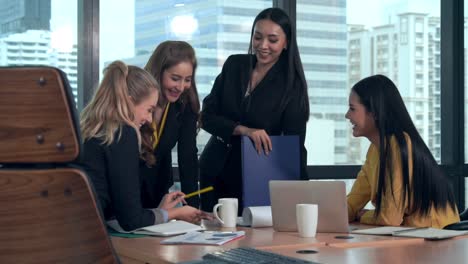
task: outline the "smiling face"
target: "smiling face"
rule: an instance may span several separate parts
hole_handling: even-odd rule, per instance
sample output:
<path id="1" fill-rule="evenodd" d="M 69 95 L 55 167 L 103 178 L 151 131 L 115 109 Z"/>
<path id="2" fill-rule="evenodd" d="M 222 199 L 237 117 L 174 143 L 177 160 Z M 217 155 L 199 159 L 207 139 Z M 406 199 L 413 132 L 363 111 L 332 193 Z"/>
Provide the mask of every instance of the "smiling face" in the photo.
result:
<path id="1" fill-rule="evenodd" d="M 353 136 L 358 137 L 364 137 L 368 138 L 372 142 L 374 142 L 374 138 L 378 138 L 378 130 L 374 118 L 373 113 L 367 111 L 365 107 L 360 101 L 359 97 L 353 90 L 349 97 L 349 109 L 346 114 L 345 117 L 350 120 L 350 121 L 353 126 L 352 128 L 353 132 Z"/>
<path id="2" fill-rule="evenodd" d="M 255 24 L 254 31 L 252 38 L 252 47 L 257 58 L 257 63 L 267 65 L 271 65 L 275 63 L 279 58 L 283 49 L 287 48 L 287 42 L 285 33 L 279 25 L 268 19 L 261 19 Z"/>
<path id="3" fill-rule="evenodd" d="M 187 89 L 189 89 L 192 85 L 193 70 L 193 66 L 191 62 L 185 61 L 168 68 L 164 71 L 162 75 L 162 91 L 166 100 L 172 103 L 175 102 L 179 99 L 181 94 Z"/>
<path id="4" fill-rule="evenodd" d="M 154 88 L 150 95 L 134 107 L 134 123 L 138 126 L 136 127 L 140 127 L 146 123 L 150 123 L 152 122 L 153 112 L 155 111 L 158 99 L 158 91 Z"/>

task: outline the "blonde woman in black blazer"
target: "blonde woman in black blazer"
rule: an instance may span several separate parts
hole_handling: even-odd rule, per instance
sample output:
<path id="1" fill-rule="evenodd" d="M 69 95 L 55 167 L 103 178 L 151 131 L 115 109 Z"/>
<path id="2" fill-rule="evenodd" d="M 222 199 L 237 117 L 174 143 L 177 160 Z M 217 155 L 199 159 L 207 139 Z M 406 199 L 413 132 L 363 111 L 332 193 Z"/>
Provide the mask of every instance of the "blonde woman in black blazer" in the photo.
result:
<path id="1" fill-rule="evenodd" d="M 89 175 L 97 194 L 99 203 L 105 220 L 116 219 L 122 228 L 128 231 L 146 226 L 163 223 L 175 219 L 193 222 L 198 222 L 205 217 L 203 213 L 195 208 L 188 206 L 173 208 L 180 202 L 184 202 L 183 192 L 173 192 L 161 198 L 161 202 L 148 207 L 142 199 L 142 182 L 139 176 L 139 158 L 150 164 L 155 163 L 153 154 L 142 148 L 142 135 L 139 129 L 143 124 L 152 123 L 152 114 L 160 97 L 159 85 L 149 73 L 144 70 L 134 66 L 129 66 L 120 61 L 115 61 L 105 68 L 104 77 L 91 101 L 83 110 L 81 114 L 80 125 L 84 141 L 83 148 L 82 165 Z"/>
<path id="2" fill-rule="evenodd" d="M 246 135 L 252 139 L 259 153 L 268 153 L 271 149 L 271 143 L 269 135 L 299 135 L 301 147 L 301 178 L 307 179 L 306 168 L 307 153 L 304 144 L 306 132 L 306 125 L 309 115 L 309 105 L 306 82 L 297 46 L 295 31 L 291 24 L 289 17 L 279 8 L 269 8 L 262 11 L 255 19 L 253 24 L 249 54 L 230 56 L 225 62 L 221 73 L 216 79 L 211 92 L 203 101 L 202 118 L 202 128 L 209 132 L 212 136 L 200 157 L 200 178 L 201 188 L 214 184 L 214 192 L 201 195 L 203 210 L 211 211 L 218 198 L 227 197 L 234 197 L 239 199 L 239 215 L 242 211 L 242 188 L 240 150 L 240 135 Z"/>

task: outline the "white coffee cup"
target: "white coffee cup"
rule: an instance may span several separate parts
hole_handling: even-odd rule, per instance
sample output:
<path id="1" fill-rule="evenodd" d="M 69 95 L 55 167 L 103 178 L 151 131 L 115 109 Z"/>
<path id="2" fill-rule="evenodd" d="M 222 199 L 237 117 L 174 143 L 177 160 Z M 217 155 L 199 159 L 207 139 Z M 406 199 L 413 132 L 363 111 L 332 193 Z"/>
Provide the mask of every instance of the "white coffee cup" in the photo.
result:
<path id="1" fill-rule="evenodd" d="M 296 213 L 298 232 L 301 237 L 315 237 L 317 228 L 318 218 L 318 204 L 296 204 Z"/>
<path id="2" fill-rule="evenodd" d="M 222 198 L 218 200 L 218 204 L 216 204 L 213 208 L 213 213 L 216 218 L 220 221 L 223 227 L 236 227 L 236 223 L 238 210 L 238 199 L 236 198 Z M 218 208 L 221 207 L 219 211 L 221 212 L 218 216 Z"/>

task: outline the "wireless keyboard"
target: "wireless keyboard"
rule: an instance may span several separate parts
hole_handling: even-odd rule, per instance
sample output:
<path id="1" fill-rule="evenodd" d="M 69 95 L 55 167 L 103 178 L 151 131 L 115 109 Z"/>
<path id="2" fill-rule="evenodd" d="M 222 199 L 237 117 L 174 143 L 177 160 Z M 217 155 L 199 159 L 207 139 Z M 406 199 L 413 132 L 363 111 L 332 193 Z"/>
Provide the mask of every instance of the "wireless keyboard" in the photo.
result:
<path id="1" fill-rule="evenodd" d="M 313 263 L 318 264 L 315 262 L 313 262 L 294 258 L 277 254 L 248 247 L 242 248 L 236 248 L 224 251 L 209 253 L 203 256 L 203 260 L 207 263 L 217 263 L 222 264 L 226 263 L 239 264 L 267 264 L 288 264 L 293 263 L 295 264 L 308 263 L 308 264 Z"/>

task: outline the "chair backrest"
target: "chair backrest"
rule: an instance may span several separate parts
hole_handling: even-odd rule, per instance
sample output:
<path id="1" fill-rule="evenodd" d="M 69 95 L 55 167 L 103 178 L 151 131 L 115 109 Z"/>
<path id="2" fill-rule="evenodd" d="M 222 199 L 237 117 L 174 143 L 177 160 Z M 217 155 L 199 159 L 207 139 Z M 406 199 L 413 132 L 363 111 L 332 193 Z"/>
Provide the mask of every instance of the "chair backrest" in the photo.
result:
<path id="1" fill-rule="evenodd" d="M 79 126 L 76 113 L 76 109 L 69 85 L 65 75 L 62 71 L 49 67 L 12 67 L 8 68 L 0 68 L 0 163 L 36 163 L 69 162 L 77 158 L 79 154 Z"/>
<path id="2" fill-rule="evenodd" d="M 71 165 L 80 155 L 80 138 L 77 114 L 70 87 L 64 73 L 58 69 L 50 67 L 14 67 L 0 69 L 0 263 L 119 263 L 114 251 L 101 216 L 92 185 L 83 171 Z"/>
<path id="3" fill-rule="evenodd" d="M 460 213 L 460 222 L 454 223 L 444 227 L 444 229 L 453 230 L 468 230 L 468 209 L 465 209 L 464 211 Z"/>
<path id="4" fill-rule="evenodd" d="M 107 236 L 107 232 L 99 218 L 96 201 L 90 191 L 91 187 L 86 176 L 80 170 L 64 168 L 62 169 L 4 169 L 0 171 L 0 263 L 116 263 L 111 244 Z"/>

